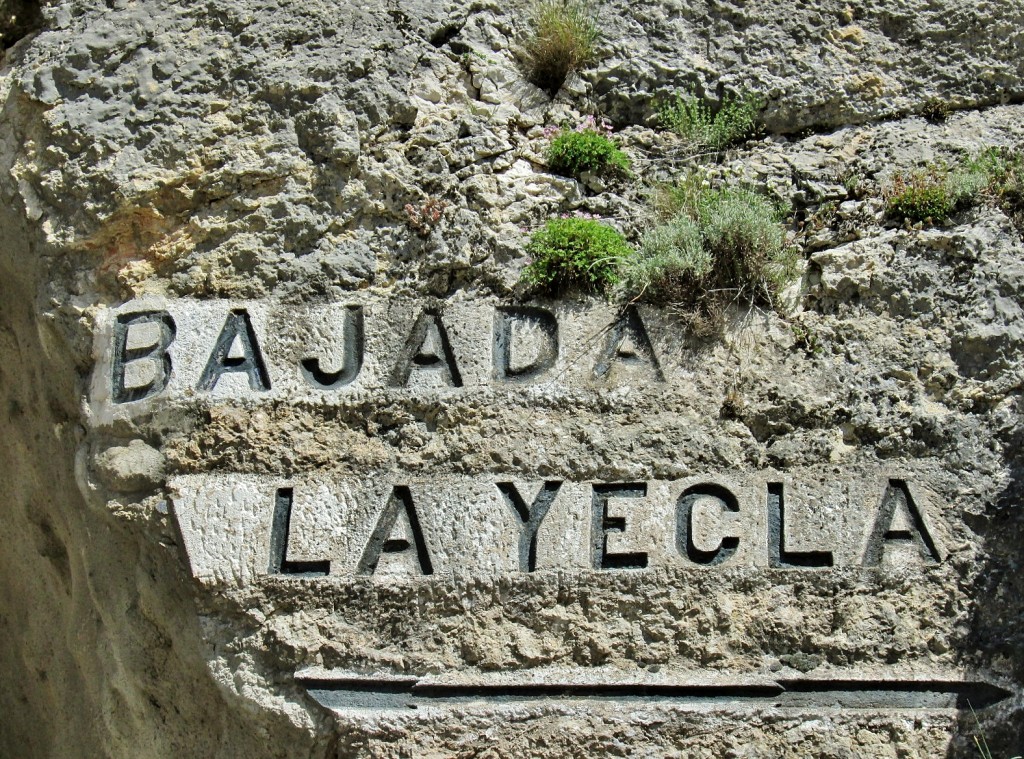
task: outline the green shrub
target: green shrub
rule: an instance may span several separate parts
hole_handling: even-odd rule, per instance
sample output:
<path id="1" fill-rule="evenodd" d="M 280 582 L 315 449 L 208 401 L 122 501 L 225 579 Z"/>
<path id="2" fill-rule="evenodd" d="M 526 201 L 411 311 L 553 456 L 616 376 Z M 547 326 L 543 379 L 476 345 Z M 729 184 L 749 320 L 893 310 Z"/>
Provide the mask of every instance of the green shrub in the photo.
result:
<path id="1" fill-rule="evenodd" d="M 534 233 L 526 248 L 532 259 L 522 273 L 522 282 L 528 286 L 549 292 L 556 292 L 575 287 L 585 290 L 600 292 L 619 280 L 617 272 L 620 262 L 632 255 L 632 250 L 621 233 L 611 226 L 590 218 L 566 217 L 548 220 L 544 227 Z"/>
<path id="2" fill-rule="evenodd" d="M 691 174 L 660 193 L 661 212 L 675 215 L 645 235 L 638 252 L 624 263 L 622 276 L 626 291 L 642 299 L 676 306 L 691 312 L 713 315 L 732 303 L 775 307 L 782 286 L 795 275 L 796 252 L 785 244 L 785 232 L 780 213 L 767 199 L 747 189 L 726 187 L 718 190 L 704 186 L 700 174 Z"/>
<path id="3" fill-rule="evenodd" d="M 709 104 L 691 93 L 685 94 L 677 93 L 673 100 L 663 105 L 659 112 L 659 121 L 664 128 L 669 129 L 698 147 L 705 147 L 720 150 L 753 136 L 760 130 L 760 113 L 764 106 L 762 99 L 758 96 L 750 93 L 725 97 L 718 112 L 713 113 Z"/>
<path id="4" fill-rule="evenodd" d="M 714 261 L 712 286 L 734 292 L 734 298 L 745 302 L 773 306 L 780 289 L 792 272 L 795 252 L 785 246 L 785 232 L 779 211 L 764 197 L 746 189 L 726 189 L 712 192 L 707 202 L 701 208 L 702 217 L 700 221 L 704 243 Z"/>
<path id="5" fill-rule="evenodd" d="M 627 289 L 643 300 L 666 303 L 683 301 L 687 298 L 694 281 L 700 280 L 710 272 L 712 265 L 711 256 L 702 244 L 700 230 L 694 221 L 685 217 L 678 217 L 654 228 L 643 237 L 639 251 L 624 262 L 622 276 Z"/>
<path id="6" fill-rule="evenodd" d="M 1024 231 L 1024 151 L 993 147 L 989 147 L 952 168 L 942 163 L 931 164 L 923 169 L 896 175 L 885 193 L 886 206 L 889 216 L 917 222 L 943 223 L 956 211 L 974 204 L 981 198 L 987 198 L 998 206 Z"/>
<path id="7" fill-rule="evenodd" d="M 893 179 L 886 192 L 886 207 L 889 216 L 916 222 L 943 223 L 957 210 L 970 205 L 989 184 L 990 179 L 986 169 L 981 163 L 969 164 L 952 170 L 943 164 L 932 164 L 922 170 L 898 174 Z"/>
<path id="8" fill-rule="evenodd" d="M 528 80 L 554 96 L 561 87 L 569 73 L 595 61 L 595 45 L 599 35 L 595 8 L 585 0 L 538 0 L 533 7 L 530 20 L 531 32 L 524 46 Z"/>
<path id="9" fill-rule="evenodd" d="M 983 192 L 990 198 L 1013 220 L 1020 231 L 1024 234 L 1024 150 L 991 147 L 984 150 L 966 164 L 969 170 L 984 172 L 988 180 Z"/>
<path id="10" fill-rule="evenodd" d="M 896 175 L 886 193 L 886 203 L 887 213 L 891 216 L 917 222 L 933 221 L 944 222 L 955 209 L 956 204 L 947 187 L 945 173 L 933 167 L 926 170 Z"/>
<path id="11" fill-rule="evenodd" d="M 569 176 L 578 177 L 584 172 L 590 172 L 597 175 L 622 174 L 628 173 L 630 162 L 628 158 L 607 134 L 607 129 L 597 127 L 592 117 L 576 130 L 563 129 L 554 136 L 547 151 L 547 160 L 551 170 Z"/>

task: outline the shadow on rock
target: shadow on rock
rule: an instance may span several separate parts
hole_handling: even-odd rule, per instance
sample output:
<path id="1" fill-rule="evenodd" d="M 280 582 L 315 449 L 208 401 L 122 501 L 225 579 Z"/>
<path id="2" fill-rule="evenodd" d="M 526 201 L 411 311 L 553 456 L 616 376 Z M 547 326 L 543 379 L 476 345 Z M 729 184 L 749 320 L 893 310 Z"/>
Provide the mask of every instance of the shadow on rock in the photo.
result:
<path id="1" fill-rule="evenodd" d="M 43 20 L 40 2 L 29 0 L 0 0 L 0 50 L 6 50 L 28 34 L 42 26 Z"/>
<path id="2" fill-rule="evenodd" d="M 1024 601 L 1024 425 L 1019 425 L 1007 446 L 1011 454 L 1009 483 L 994 502 L 987 504 L 985 513 L 972 519 L 971 526 L 984 541 L 985 559 L 968 592 L 974 603 L 969 628 L 959 647 L 959 658 L 968 678 L 989 681 L 1015 691 L 1014 695 L 990 707 L 973 712 L 970 708 L 963 709 L 959 716 L 956 735 L 948 745 L 947 758 L 990 756 L 996 759 L 1024 756 Z"/>

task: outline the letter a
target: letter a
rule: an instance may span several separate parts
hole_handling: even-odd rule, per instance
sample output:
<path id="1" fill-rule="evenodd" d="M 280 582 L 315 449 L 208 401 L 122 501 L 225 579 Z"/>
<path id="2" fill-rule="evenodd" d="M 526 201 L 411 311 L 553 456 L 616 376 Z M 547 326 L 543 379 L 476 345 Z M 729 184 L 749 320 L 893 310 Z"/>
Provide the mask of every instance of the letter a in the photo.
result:
<path id="1" fill-rule="evenodd" d="M 212 391 L 223 374 L 230 373 L 245 373 L 251 390 L 266 391 L 270 389 L 270 381 L 249 315 L 245 310 L 232 310 L 228 316 L 204 370 L 197 385 L 197 389 L 203 391 Z"/>
<path id="2" fill-rule="evenodd" d="M 367 543 L 356 570 L 356 574 L 366 576 L 375 574 L 382 556 L 413 553 L 420 573 L 424 575 L 431 575 L 433 570 L 409 487 L 396 484 L 378 520 L 377 524 Z"/>
<path id="3" fill-rule="evenodd" d="M 403 348 L 390 378 L 390 385 L 394 387 L 406 387 L 414 370 L 438 375 L 446 385 L 460 388 L 463 384 L 445 326 L 438 311 L 424 310 L 417 319 Z"/>
<path id="4" fill-rule="evenodd" d="M 940 551 L 929 532 L 922 513 L 913 498 L 905 480 L 891 479 L 883 496 L 866 549 L 863 562 L 865 566 L 879 566 L 882 562 L 887 544 L 895 543 L 910 543 L 915 544 L 921 557 L 925 562 L 938 563 L 941 559 Z"/>
<path id="5" fill-rule="evenodd" d="M 608 376 L 612 369 L 613 363 L 617 362 L 629 365 L 646 365 L 655 381 L 664 382 L 664 376 L 645 326 L 635 305 L 629 305 L 613 325 L 609 328 L 605 342 L 594 368 L 595 376 L 603 378 Z"/>

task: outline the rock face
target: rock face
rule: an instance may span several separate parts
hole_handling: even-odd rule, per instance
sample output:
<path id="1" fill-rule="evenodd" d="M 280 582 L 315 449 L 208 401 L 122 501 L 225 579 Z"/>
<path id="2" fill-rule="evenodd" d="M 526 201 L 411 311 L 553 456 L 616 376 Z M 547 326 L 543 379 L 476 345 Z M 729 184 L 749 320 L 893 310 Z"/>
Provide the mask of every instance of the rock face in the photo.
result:
<path id="1" fill-rule="evenodd" d="M 597 62 L 570 77 L 554 99 L 528 82 L 519 59 L 530 10 L 520 3 L 57 0 L 0 6 L 0 423 L 3 435 L 0 576 L 0 755 L 24 757 L 677 756 L 972 756 L 979 731 L 997 756 L 1024 752 L 1024 420 L 1024 243 L 1014 211 L 990 195 L 938 224 L 904 224 L 887 217 L 884 195 L 898 173 L 1024 142 L 1024 10 L 1018 0 L 842 3 L 605 2 Z M 802 260 L 783 312 L 731 309 L 719 336 L 700 337 L 670 308 L 594 296 L 529 297 L 519 286 L 529 233 L 552 215 L 594 213 L 637 241 L 655 222 L 649 188 L 702 165 L 709 183 L 743 182 L 788 208 L 788 240 Z M 751 91 L 763 97 L 764 133 L 719 155 L 703 156 L 657 124 L 659 102 L 679 90 L 710 99 Z M 547 170 L 545 127 L 606 116 L 633 165 L 631 178 L 578 181 Z"/>

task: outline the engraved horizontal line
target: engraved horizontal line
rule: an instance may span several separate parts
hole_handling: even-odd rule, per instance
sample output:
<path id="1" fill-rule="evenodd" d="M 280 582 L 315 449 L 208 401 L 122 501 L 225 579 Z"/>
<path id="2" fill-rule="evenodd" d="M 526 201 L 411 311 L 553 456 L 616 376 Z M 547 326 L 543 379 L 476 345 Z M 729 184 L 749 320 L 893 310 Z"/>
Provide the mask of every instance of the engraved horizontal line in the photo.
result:
<path id="1" fill-rule="evenodd" d="M 752 706 L 843 708 L 984 708 L 1013 695 L 1008 690 L 984 681 L 941 679 L 852 679 L 784 678 L 743 682 L 654 682 L 632 681 L 606 682 L 445 682 L 432 679 L 401 676 L 364 676 L 332 677 L 300 676 L 296 678 L 322 706 L 336 710 L 363 709 L 395 709 L 463 705 L 469 702 L 506 703 L 572 700 L 595 701 L 636 700 L 686 705 L 742 704 Z"/>

